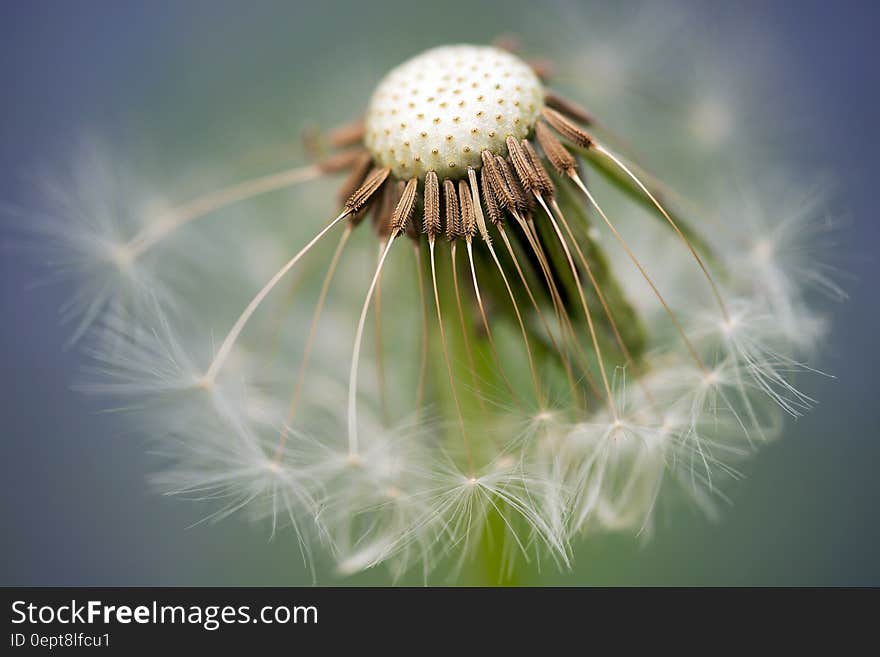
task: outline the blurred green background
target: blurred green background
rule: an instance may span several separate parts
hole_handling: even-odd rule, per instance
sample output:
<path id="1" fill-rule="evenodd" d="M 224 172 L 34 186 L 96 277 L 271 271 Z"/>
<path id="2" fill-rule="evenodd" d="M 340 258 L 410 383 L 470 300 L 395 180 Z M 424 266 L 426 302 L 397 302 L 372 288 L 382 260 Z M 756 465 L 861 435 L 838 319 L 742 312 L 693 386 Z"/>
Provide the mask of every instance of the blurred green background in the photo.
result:
<path id="1" fill-rule="evenodd" d="M 370 90 L 385 69 L 421 49 L 447 42 L 486 42 L 503 32 L 527 33 L 534 7 L 520 2 L 323 2 L 319 3 L 223 2 L 91 2 L 4 2 L 0 32 L 0 144 L 0 200 L 27 206 L 31 199 L 26 173 L 61 156 L 84 130 L 139 149 L 174 178 L 174 162 L 195 166 L 239 158 L 260 149 L 277 162 L 312 117 L 327 125 L 343 121 L 364 105 Z M 876 65 L 880 50 L 872 33 L 880 14 L 874 3 L 748 2 L 721 8 L 717 3 L 679 2 L 687 33 L 717 34 L 719 48 L 735 45 L 742 34 L 761 31 L 782 55 L 777 93 L 798 105 L 811 120 L 806 157 L 839 180 L 837 206 L 849 213 L 848 238 L 840 248 L 851 300 L 834 310 L 834 327 L 818 367 L 838 376 L 807 381 L 808 391 L 822 402 L 808 417 L 788 424 L 787 435 L 746 465 L 747 479 L 729 492 L 734 502 L 715 523 L 687 510 L 659 518 L 656 535 L 646 546 L 629 536 L 595 538 L 577 543 L 573 571 L 529 573 L 526 584 L 777 584 L 781 585 L 880 584 L 880 531 L 877 524 L 880 406 L 876 401 L 880 305 L 875 288 L 880 231 L 875 220 L 880 82 Z M 205 510 L 155 494 L 146 481 L 153 463 L 137 440 L 126 437 L 124 422 L 69 389 L 80 360 L 75 350 L 63 350 L 66 330 L 58 326 L 57 309 L 66 295 L 63 287 L 31 287 L 44 271 L 13 246 L 12 225 L 2 224 L 4 248 L 0 268 L 0 305 L 3 375 L 0 379 L 0 429 L 2 433 L 0 584 L 282 585 L 311 583 L 292 537 L 283 533 L 270 542 L 267 530 L 238 519 L 188 528 Z M 319 584 L 388 584 L 385 570 L 341 580 L 319 561 Z M 553 7 L 541 9 L 545 24 L 536 40 L 548 38 L 547 25 L 568 15 Z"/>

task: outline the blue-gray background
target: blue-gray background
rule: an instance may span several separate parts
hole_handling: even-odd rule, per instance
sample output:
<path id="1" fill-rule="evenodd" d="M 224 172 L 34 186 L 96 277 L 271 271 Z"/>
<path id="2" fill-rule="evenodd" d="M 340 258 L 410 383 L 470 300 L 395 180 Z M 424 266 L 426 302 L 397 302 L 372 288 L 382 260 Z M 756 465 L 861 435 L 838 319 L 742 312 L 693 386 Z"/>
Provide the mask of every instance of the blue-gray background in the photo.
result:
<path id="1" fill-rule="evenodd" d="M 545 573 L 544 583 L 573 584 L 880 584 L 880 533 L 876 503 L 880 496 L 880 405 L 877 400 L 878 270 L 877 175 L 880 144 L 880 53 L 875 32 L 880 19 L 877 3 L 789 2 L 693 3 L 694 24 L 727 35 L 745 20 L 763 27 L 787 56 L 786 82 L 809 98 L 819 127 L 807 152 L 840 180 L 838 203 L 852 217 L 843 265 L 854 276 L 847 284 L 851 300 L 836 310 L 833 334 L 819 366 L 839 378 L 819 381 L 811 390 L 822 402 L 807 419 L 748 466 L 748 481 L 734 491 L 735 503 L 717 524 L 686 513 L 663 525 L 647 549 L 626 538 L 597 539 L 579 546 L 573 573 Z M 0 200 L 27 205 L 31 201 L 24 173 L 57 157 L 85 127 L 105 134 L 156 133 L 185 152 L 231 152 L 248 137 L 247 121 L 267 122 L 250 129 L 296 137 L 300 119 L 286 123 L 281 109 L 261 113 L 263 103 L 287 102 L 296 118 L 318 109 L 309 99 L 282 88 L 286 62 L 303 83 L 375 44 L 369 38 L 405 14 L 407 26 L 419 25 L 430 41 L 485 41 L 505 30 L 504 15 L 517 11 L 517 2 L 469 3 L 471 15 L 487 17 L 474 23 L 444 9 L 448 3 L 298 3 L 38 1 L 0 2 Z M 137 441 L 120 436 L 119 425 L 69 388 L 79 363 L 76 351 L 63 349 L 65 330 L 58 326 L 57 309 L 65 295 L 64 287 L 29 287 L 42 270 L 16 249 L 4 248 L 0 268 L 0 469 L 0 584 L 308 584 L 292 539 L 268 541 L 265 533 L 236 520 L 186 529 L 200 514 L 186 503 L 158 497 L 145 482 L 151 463 Z M 338 117 L 363 101 L 340 89 Z M 238 123 L 241 133 L 218 145 L 216 137 Z M 347 582 L 383 582 L 380 572 Z M 199 116 L 178 115 L 186 107 L 198 108 Z M 5 247 L 12 242 L 6 225 L 2 237 Z"/>

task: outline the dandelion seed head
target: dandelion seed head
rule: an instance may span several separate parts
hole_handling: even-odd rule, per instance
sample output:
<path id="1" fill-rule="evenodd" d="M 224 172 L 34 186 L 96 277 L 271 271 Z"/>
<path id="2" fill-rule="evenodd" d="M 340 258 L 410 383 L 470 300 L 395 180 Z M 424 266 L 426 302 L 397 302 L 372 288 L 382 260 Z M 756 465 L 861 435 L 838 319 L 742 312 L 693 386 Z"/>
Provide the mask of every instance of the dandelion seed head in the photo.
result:
<path id="1" fill-rule="evenodd" d="M 78 222 L 56 231 L 62 262 L 82 280 L 72 302 L 92 364 L 81 387 L 132 409 L 168 466 L 157 479 L 166 492 L 217 504 L 212 519 L 242 511 L 277 528 L 292 525 L 306 562 L 317 543 L 346 575 L 386 564 L 395 579 L 416 568 L 425 576 L 446 558 L 459 565 L 483 544 L 500 545 L 504 564 L 549 557 L 562 568 L 570 565 L 573 539 L 615 530 L 648 537 L 658 505 L 679 496 L 713 514 L 727 482 L 740 478 L 739 464 L 763 442 L 778 435 L 783 414 L 802 415 L 814 402 L 797 387 L 808 354 L 825 328 L 809 290 L 841 291 L 810 249 L 822 216 L 818 204 L 779 203 L 778 186 L 751 199 L 752 187 L 690 175 L 683 190 L 663 179 L 684 153 L 702 157 L 749 140 L 719 96 L 701 94 L 678 112 L 679 130 L 663 130 L 635 99 L 663 97 L 670 73 L 653 56 L 666 40 L 649 14 L 625 22 L 616 38 L 610 31 L 565 47 L 556 68 L 497 47 L 458 45 L 433 48 L 402 63 L 379 82 L 362 118 L 315 140 L 330 153 L 311 163 L 244 181 L 172 206 L 129 207 L 135 218 L 106 213 L 111 187 L 95 176 L 94 198 L 75 193 Z M 204 251 L 212 213 L 240 203 L 247 218 L 252 197 L 342 173 L 336 196 L 322 186 L 295 206 L 299 214 L 326 213 L 310 236 L 279 229 L 277 221 L 227 221 L 235 256 Z M 671 155 L 656 172 L 638 158 L 645 132 Z M 642 129 L 618 135 L 585 103 L 595 101 L 611 121 L 635 117 Z M 574 95 L 560 95 L 550 71 L 557 68 Z M 186 255 L 196 264 L 184 278 L 176 268 Z M 188 233 L 199 239 L 200 249 L 186 249 Z"/>

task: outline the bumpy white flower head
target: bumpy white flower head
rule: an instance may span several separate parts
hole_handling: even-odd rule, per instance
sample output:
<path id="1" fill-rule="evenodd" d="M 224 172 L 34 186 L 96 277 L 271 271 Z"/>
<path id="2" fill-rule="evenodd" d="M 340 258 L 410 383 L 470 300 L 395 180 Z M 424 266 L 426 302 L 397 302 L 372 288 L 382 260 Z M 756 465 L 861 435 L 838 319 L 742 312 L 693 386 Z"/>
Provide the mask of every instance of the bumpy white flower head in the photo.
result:
<path id="1" fill-rule="evenodd" d="M 485 150 L 502 155 L 507 153 L 505 141 L 510 134 L 519 139 L 528 136 L 543 105 L 543 88 L 536 74 L 521 59 L 497 48 L 460 45 L 435 48 L 412 58 L 391 71 L 377 86 L 367 110 L 364 142 L 379 164 L 389 167 L 397 178 L 423 177 L 431 169 L 441 178 L 459 178 L 471 167 L 481 167 L 480 153 Z"/>
<path id="2" fill-rule="evenodd" d="M 737 122 L 736 140 L 728 139 L 727 109 L 686 100 L 678 108 L 681 62 L 661 60 L 657 20 L 646 20 L 651 38 L 641 43 L 651 62 L 630 62 L 631 44 L 608 49 L 605 63 L 560 38 L 558 89 L 544 66 L 501 48 L 459 45 L 430 49 L 392 70 L 378 84 L 363 119 L 310 143 L 325 158 L 198 195 L 186 203 L 119 204 L 106 175 L 115 165 L 75 167 L 81 173 L 56 200 L 46 232 L 63 272 L 78 277 L 71 310 L 93 360 L 81 387 L 122 400 L 168 461 L 158 481 L 174 494 L 223 500 L 215 518 L 240 510 L 270 521 L 273 532 L 292 525 L 307 561 L 318 543 L 346 574 L 388 563 L 395 577 L 492 551 L 499 576 L 511 572 L 514 554 L 530 559 L 548 554 L 561 568 L 572 564 L 571 541 L 578 536 L 617 530 L 648 537 L 657 507 L 683 496 L 710 513 L 746 457 L 780 430 L 782 416 L 803 414 L 813 401 L 796 387 L 802 361 L 824 332 L 809 289 L 841 294 L 814 250 L 819 205 L 788 202 L 775 184 L 747 199 L 732 190 L 727 172 L 715 179 L 707 157 L 748 153 L 750 137 Z M 260 221 L 251 199 L 295 186 L 274 210 L 301 209 L 296 222 Z M 339 198 L 297 196 L 310 182 L 341 173 Z M 603 28 L 579 41 L 615 45 L 614 30 Z M 764 162 L 750 161 L 742 177 L 770 179 Z"/>

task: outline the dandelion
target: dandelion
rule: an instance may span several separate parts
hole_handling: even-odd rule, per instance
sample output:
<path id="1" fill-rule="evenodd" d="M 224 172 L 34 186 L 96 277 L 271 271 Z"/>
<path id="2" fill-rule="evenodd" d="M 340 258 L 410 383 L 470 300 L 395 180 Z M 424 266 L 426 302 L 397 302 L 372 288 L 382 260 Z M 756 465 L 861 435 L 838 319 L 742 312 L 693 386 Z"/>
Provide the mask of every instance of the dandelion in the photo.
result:
<path id="1" fill-rule="evenodd" d="M 629 154 L 624 140 L 578 102 L 553 89 L 548 67 L 502 47 L 457 45 L 430 49 L 396 67 L 379 82 L 361 118 L 311 142 L 318 158 L 311 164 L 258 177 L 165 209 L 137 210 L 136 228 L 122 233 L 90 204 L 76 206 L 87 224 L 72 224 L 59 236 L 80 283 L 72 308 L 94 363 L 82 386 L 150 412 L 139 415 L 142 428 L 161 445 L 170 467 L 158 480 L 172 493 L 220 502 L 213 519 L 244 509 L 271 522 L 273 534 L 282 521 L 293 526 L 308 561 L 316 540 L 346 574 L 388 563 L 395 578 L 415 568 L 426 578 L 440 561 L 459 565 L 486 548 L 495 555 L 495 576 L 511 575 L 516 558 L 570 566 L 574 537 L 612 530 L 648 536 L 656 507 L 675 489 L 711 513 L 744 458 L 777 432 L 779 414 L 801 415 L 813 402 L 793 381 L 805 348 L 813 346 L 822 328 L 803 288 L 811 282 L 837 293 L 832 280 L 785 248 L 814 211 L 798 210 L 781 223 L 750 207 L 747 221 L 729 222 L 678 194 Z M 325 222 L 297 243 L 233 314 L 229 301 L 203 309 L 195 296 L 164 294 L 166 246 L 213 214 L 245 206 L 253 198 L 341 174 L 337 211 L 327 199 Z M 707 140 L 721 139 L 723 110 L 706 104 L 695 119 Z M 285 295 L 277 291 L 299 275 L 309 282 Z M 229 230 L 245 243 L 251 228 L 242 220 Z"/>

